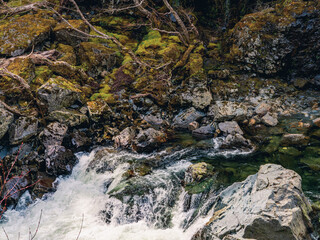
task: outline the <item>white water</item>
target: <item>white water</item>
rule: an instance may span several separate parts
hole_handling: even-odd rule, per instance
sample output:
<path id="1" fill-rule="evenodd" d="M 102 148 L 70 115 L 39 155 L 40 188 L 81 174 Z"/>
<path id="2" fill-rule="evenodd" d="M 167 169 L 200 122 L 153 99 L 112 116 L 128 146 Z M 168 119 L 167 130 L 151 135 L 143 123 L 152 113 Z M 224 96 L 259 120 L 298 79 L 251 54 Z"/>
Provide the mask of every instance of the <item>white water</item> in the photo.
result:
<path id="1" fill-rule="evenodd" d="M 29 240 L 29 228 L 34 233 L 39 221 L 40 212 L 43 211 L 39 229 L 34 239 L 43 240 L 69 240 L 76 239 L 79 233 L 82 220 L 82 216 L 84 216 L 83 226 L 79 240 L 118 240 L 122 239 L 129 240 L 184 240 L 191 239 L 192 235 L 202 226 L 207 222 L 209 217 L 203 218 L 198 218 L 194 224 L 185 231 L 180 227 L 183 220 L 191 213 L 183 212 L 183 198 L 185 193 L 181 192 L 173 212 L 172 226 L 167 229 L 158 229 L 146 221 L 142 220 L 134 223 L 118 224 L 116 220 L 108 224 L 101 220 L 99 214 L 101 210 L 105 210 L 106 204 L 111 202 L 120 209 L 122 203 L 118 200 L 114 200 L 108 197 L 103 186 L 108 179 L 113 178 L 115 179 L 108 189 L 109 191 L 119 183 L 122 174 L 128 167 L 128 163 L 120 163 L 113 172 L 107 172 L 102 174 L 98 174 L 94 171 L 86 172 L 89 162 L 94 158 L 94 151 L 90 154 L 81 156 L 77 165 L 74 169 L 72 175 L 66 178 L 61 178 L 56 192 L 48 197 L 46 200 L 39 200 L 25 209 L 18 211 L 12 210 L 7 212 L 5 216 L 9 221 L 0 225 L 4 228 L 8 235 L 10 240 L 18 239 L 20 233 L 20 240 Z M 156 170 L 149 178 L 155 177 L 158 181 L 165 181 L 166 175 L 179 169 L 185 169 L 191 164 L 185 161 L 180 161 L 168 168 L 163 170 Z M 110 153 L 107 157 L 112 161 L 117 162 L 121 158 L 128 158 L 132 157 L 139 158 L 139 155 L 127 154 L 129 153 L 114 154 Z M 155 189 L 157 201 L 162 201 L 166 200 L 166 193 L 161 189 Z M 0 232 L 0 239 L 6 239 L 4 232 Z M 146 214 L 153 212 L 153 207 L 146 210 Z M 114 214 L 119 218 L 120 210 Z"/>

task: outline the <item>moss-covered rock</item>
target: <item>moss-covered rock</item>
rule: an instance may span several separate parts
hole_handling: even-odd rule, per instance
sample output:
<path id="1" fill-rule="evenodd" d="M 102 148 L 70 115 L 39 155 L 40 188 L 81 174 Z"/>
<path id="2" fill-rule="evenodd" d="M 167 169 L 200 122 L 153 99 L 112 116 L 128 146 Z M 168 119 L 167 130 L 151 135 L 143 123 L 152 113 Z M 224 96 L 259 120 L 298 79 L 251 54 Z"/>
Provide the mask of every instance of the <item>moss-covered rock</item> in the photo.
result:
<path id="1" fill-rule="evenodd" d="M 81 101 L 82 91 L 80 87 L 61 77 L 55 77 L 57 78 L 52 78 L 44 84 L 38 89 L 37 94 L 40 100 L 44 102 L 47 106 L 49 112 L 71 106 L 75 101 Z"/>
<path id="2" fill-rule="evenodd" d="M 3 108 L 1 104 L 0 107 L 0 141 L 2 138 L 7 132 L 11 123 L 14 121 L 14 115 Z"/>
<path id="3" fill-rule="evenodd" d="M 88 118 L 86 115 L 74 110 L 60 109 L 62 110 L 56 110 L 52 112 L 48 115 L 48 120 L 53 121 L 57 121 L 66 125 L 70 127 L 74 127 L 80 125 L 84 123 L 88 123 Z"/>
<path id="4" fill-rule="evenodd" d="M 91 42 L 84 42 L 80 44 L 79 53 L 79 57 L 83 68 L 88 71 L 89 75 L 94 76 L 98 76 L 104 71 L 110 71 L 121 63 L 122 61 L 121 53 L 116 49 L 112 49 L 105 46 L 103 44 Z"/>
<path id="5" fill-rule="evenodd" d="M 56 40 L 60 43 L 67 44 L 65 45 L 77 46 L 80 42 L 85 41 L 86 41 L 87 37 L 83 35 L 76 31 L 66 23 L 65 22 L 61 22 L 53 29 L 55 36 Z M 87 30 L 89 30 L 88 26 L 81 20 L 68 20 L 69 23 L 75 28 L 84 32 L 90 32 Z"/>
<path id="6" fill-rule="evenodd" d="M 46 39 L 49 38 L 52 28 L 56 25 L 56 21 L 46 15 L 44 11 L 36 14 L 28 14 L 21 16 L 17 16 L 11 17 L 5 20 L 0 22 L 0 54 L 7 56 L 17 56 L 22 54 L 32 47 L 37 45 L 42 42 Z"/>
<path id="7" fill-rule="evenodd" d="M 72 65 L 76 65 L 77 63 L 77 58 L 73 47 L 69 45 L 62 44 L 58 44 L 58 46 L 57 50 L 62 54 L 59 59 L 59 60 L 64 61 Z"/>

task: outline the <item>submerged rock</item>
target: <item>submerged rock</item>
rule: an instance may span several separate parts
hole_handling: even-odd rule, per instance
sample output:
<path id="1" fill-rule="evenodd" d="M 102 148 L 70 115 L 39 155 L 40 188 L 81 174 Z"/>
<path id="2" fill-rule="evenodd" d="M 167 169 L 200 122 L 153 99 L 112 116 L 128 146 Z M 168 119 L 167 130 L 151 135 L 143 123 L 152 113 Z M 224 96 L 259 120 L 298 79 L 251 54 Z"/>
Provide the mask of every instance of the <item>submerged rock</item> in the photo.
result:
<path id="1" fill-rule="evenodd" d="M 311 240 L 310 233 L 312 226 L 311 221 L 308 215 L 311 211 L 311 206 L 301 190 L 301 178 L 296 172 L 286 169 L 279 165 L 271 164 L 267 164 L 262 166 L 257 174 L 250 176 L 244 181 L 239 183 L 235 183 L 226 189 L 219 195 L 219 199 L 214 208 L 214 213 L 209 222 L 192 237 L 192 240 L 209 239 L 249 239 L 274 240 L 278 239 L 307 240 Z"/>
<path id="2" fill-rule="evenodd" d="M 308 137 L 302 134 L 285 134 L 284 136 L 283 134 L 281 141 L 281 145 L 286 146 L 304 146 L 308 144 Z"/>

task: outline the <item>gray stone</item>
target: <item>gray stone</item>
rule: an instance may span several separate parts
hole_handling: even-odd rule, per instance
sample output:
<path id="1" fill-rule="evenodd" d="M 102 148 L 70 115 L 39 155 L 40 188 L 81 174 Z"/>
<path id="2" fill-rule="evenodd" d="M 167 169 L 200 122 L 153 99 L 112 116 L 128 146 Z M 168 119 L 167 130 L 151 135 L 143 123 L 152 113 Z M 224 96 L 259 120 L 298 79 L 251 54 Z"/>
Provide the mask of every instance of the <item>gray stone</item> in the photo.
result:
<path id="1" fill-rule="evenodd" d="M 239 126 L 237 122 L 233 121 L 227 121 L 225 122 L 219 123 L 218 126 L 221 131 L 227 134 L 235 134 L 237 133 L 242 135 L 243 133 L 243 132 Z"/>
<path id="2" fill-rule="evenodd" d="M 270 115 L 272 114 L 268 113 L 261 118 L 263 119 L 261 119 L 264 124 L 268 126 L 272 126 L 272 127 L 277 125 L 278 124 L 278 120 L 276 114 Z"/>
<path id="3" fill-rule="evenodd" d="M 68 128 L 66 125 L 56 122 L 52 122 L 54 123 L 50 123 L 40 134 L 39 137 L 41 140 L 42 144 L 46 147 L 54 145 L 59 146 L 61 145 L 63 140 L 66 135 Z"/>
<path id="4" fill-rule="evenodd" d="M 260 116 L 264 116 L 271 108 L 271 106 L 269 104 L 265 103 L 260 103 L 255 109 L 255 113 L 259 115 Z"/>
<path id="5" fill-rule="evenodd" d="M 199 123 L 196 121 L 191 122 L 188 126 L 188 128 L 190 131 L 197 130 L 195 129 L 199 128 Z"/>
<path id="6" fill-rule="evenodd" d="M 140 130 L 134 141 L 134 149 L 138 152 L 148 152 L 152 151 L 162 143 L 166 142 L 167 138 L 167 136 L 164 132 L 156 130 L 152 128 L 149 128 L 145 130 Z"/>
<path id="7" fill-rule="evenodd" d="M 196 88 L 189 92 L 182 93 L 182 101 L 186 103 L 191 103 L 193 107 L 194 107 L 197 109 L 202 110 L 209 106 L 211 103 L 213 99 L 211 94 L 209 90 L 205 87 L 196 87 Z"/>
<path id="8" fill-rule="evenodd" d="M 130 147 L 133 140 L 135 136 L 135 132 L 132 128 L 128 127 L 124 129 L 124 130 L 120 132 L 120 134 L 114 137 L 113 138 L 114 144 L 116 148 L 122 147 L 123 148 L 128 148 Z"/>
<path id="9" fill-rule="evenodd" d="M 73 84 L 65 79 L 58 78 L 56 79 L 52 78 L 47 82 L 40 87 L 37 92 L 39 99 L 47 105 L 49 113 L 50 112 L 61 109 L 63 108 L 71 106 L 75 101 L 80 99 L 81 90 L 79 89 Z"/>
<path id="10" fill-rule="evenodd" d="M 14 120 L 14 115 L 8 111 L 1 107 L 1 104 L 0 106 L 0 139 L 5 135 L 8 130 L 10 125 Z"/>
<path id="11" fill-rule="evenodd" d="M 192 135 L 196 138 L 201 139 L 205 139 L 214 137 L 214 134 L 216 130 L 214 126 L 210 124 L 206 126 L 203 126 L 193 131 L 192 130 Z"/>
<path id="12" fill-rule="evenodd" d="M 229 134 L 221 144 L 220 147 L 222 149 L 241 149 L 245 148 L 248 149 L 252 149 L 254 148 L 250 140 L 249 140 L 245 138 L 241 135 L 237 133 L 235 134 Z"/>
<path id="13" fill-rule="evenodd" d="M 11 144 L 15 145 L 27 140 L 33 136 L 37 135 L 38 125 L 38 120 L 35 118 L 23 117 L 21 117 L 15 121 L 11 126 L 9 132 L 9 138 L 10 144 Z"/>
<path id="14" fill-rule="evenodd" d="M 220 122 L 220 121 L 233 120 L 231 119 L 239 120 L 243 120 L 251 116 L 248 111 L 248 107 L 245 104 L 228 101 L 216 101 L 215 105 L 210 106 L 208 114 L 209 116 L 213 116 L 215 121 Z"/>
<path id="15" fill-rule="evenodd" d="M 220 193 L 218 202 L 215 204 L 213 216 L 208 223 L 193 236 L 192 240 L 209 239 L 244 239 L 275 240 L 311 240 L 309 229 L 310 230 L 312 226 L 311 221 L 308 215 L 311 211 L 311 206 L 301 189 L 301 178 L 296 172 L 286 169 L 279 165 L 271 164 L 267 164 L 262 166 L 257 174 L 250 176 L 244 181 L 239 183 L 235 183 Z"/>
<path id="16" fill-rule="evenodd" d="M 187 111 L 182 112 L 176 116 L 173 120 L 173 128 L 179 130 L 189 129 L 188 128 L 189 124 L 192 122 L 197 121 L 203 117 L 204 117 L 204 115 L 203 113 L 196 110 L 196 109 L 192 107 L 186 110 Z"/>
<path id="17" fill-rule="evenodd" d="M 50 113 L 48 117 L 48 120 L 53 121 L 57 121 L 64 124 L 69 125 L 67 126 L 72 127 L 80 125 L 84 123 L 88 123 L 89 121 L 88 117 L 85 115 L 81 113 L 74 110 L 60 109 L 62 110 L 56 110 Z"/>
<path id="18" fill-rule="evenodd" d="M 158 114 L 153 115 L 151 114 L 143 117 L 143 119 L 153 127 L 158 128 L 159 128 L 166 123 L 165 122 L 161 117 L 159 112 Z"/>

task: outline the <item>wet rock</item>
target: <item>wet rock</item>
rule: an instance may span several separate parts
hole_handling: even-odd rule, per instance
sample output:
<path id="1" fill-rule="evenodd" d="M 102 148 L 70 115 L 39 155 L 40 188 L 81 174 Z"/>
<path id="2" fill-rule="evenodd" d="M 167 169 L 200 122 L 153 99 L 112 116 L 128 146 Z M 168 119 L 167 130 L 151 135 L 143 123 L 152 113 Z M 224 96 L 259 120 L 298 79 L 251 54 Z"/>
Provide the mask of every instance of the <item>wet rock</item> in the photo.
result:
<path id="1" fill-rule="evenodd" d="M 245 149 L 251 150 L 254 148 L 250 140 L 249 140 L 245 138 L 241 135 L 237 133 L 235 134 L 229 134 L 221 144 L 220 147 L 222 149 Z"/>
<path id="2" fill-rule="evenodd" d="M 114 137 L 113 138 L 114 144 L 116 148 L 122 147 L 123 148 L 128 148 L 130 147 L 133 140 L 135 136 L 135 132 L 132 128 L 128 127 L 124 129 L 124 130 L 120 132 L 120 134 Z"/>
<path id="3" fill-rule="evenodd" d="M 33 190 L 33 193 L 39 198 L 40 198 L 45 194 L 49 192 L 51 192 L 55 190 L 55 187 L 53 186 L 54 180 L 55 182 L 55 177 L 53 177 L 43 172 L 38 172 L 38 176 L 37 179 L 39 180 L 35 186 Z"/>
<path id="4" fill-rule="evenodd" d="M 208 116 L 213 116 L 215 121 L 219 122 L 233 119 L 238 120 L 242 120 L 246 119 L 250 115 L 252 115 L 248 112 L 248 108 L 245 104 L 228 101 L 216 101 L 214 105 L 212 105 L 209 109 Z"/>
<path id="5" fill-rule="evenodd" d="M 255 109 L 255 113 L 260 116 L 263 116 L 268 113 L 268 112 L 271 108 L 271 106 L 269 104 L 265 103 L 260 103 Z"/>
<path id="6" fill-rule="evenodd" d="M 203 117 L 204 117 L 204 115 L 203 113 L 198 111 L 194 108 L 192 107 L 177 115 L 173 120 L 173 128 L 177 130 L 181 130 L 188 129 L 189 124 L 192 122 L 197 121 Z"/>
<path id="7" fill-rule="evenodd" d="M 167 141 L 167 136 L 164 132 L 156 130 L 152 128 L 149 128 L 145 130 L 140 130 L 134 141 L 134 149 L 138 152 L 149 152 L 155 150 L 155 148 L 159 146 L 163 143 Z"/>
<path id="8" fill-rule="evenodd" d="M 40 100 L 44 102 L 47 106 L 48 107 L 48 111 L 51 112 L 55 110 L 59 110 L 63 108 L 71 106 L 76 100 L 80 101 L 81 90 L 74 84 L 65 79 L 61 77 L 56 77 L 58 78 L 52 78 L 44 84 L 39 88 L 37 93 Z"/>
<path id="9" fill-rule="evenodd" d="M 307 240 L 311 240 L 310 234 L 310 230 L 312 226 L 310 218 L 308 215 L 311 211 L 311 206 L 301 189 L 301 177 L 292 170 L 288 170 L 279 165 L 271 164 L 267 164 L 262 166 L 257 174 L 250 176 L 244 181 L 240 183 L 235 183 L 223 191 L 219 196 L 218 201 L 214 208 L 214 214 L 207 224 L 193 236 L 192 240 L 209 239 L 258 239 L 273 240 L 278 239 Z"/>
<path id="10" fill-rule="evenodd" d="M 50 123 L 40 134 L 39 137 L 41 140 L 42 144 L 46 147 L 54 145 L 59 146 L 62 144 L 63 140 L 66 135 L 68 128 L 66 125 L 56 122 L 52 122 L 54 123 Z"/>
<path id="11" fill-rule="evenodd" d="M 227 121 L 225 122 L 219 123 L 218 126 L 221 131 L 227 134 L 235 134 L 237 133 L 242 135 L 243 133 L 243 132 L 239 126 L 237 122 L 233 121 Z"/>
<path id="12" fill-rule="evenodd" d="M 5 183 L 4 188 L 1 193 L 2 200 L 4 196 L 8 194 L 9 195 L 8 199 L 8 203 L 11 204 L 12 203 L 16 203 L 19 199 L 23 192 L 19 190 L 22 189 L 28 186 L 30 182 L 28 180 L 26 176 L 23 177 L 15 176 Z"/>
<path id="13" fill-rule="evenodd" d="M 213 137 L 216 130 L 214 126 L 210 124 L 206 126 L 203 126 L 197 129 L 192 131 L 192 136 L 196 137 L 194 138 L 203 139 L 211 138 Z"/>
<path id="14" fill-rule="evenodd" d="M 5 135 L 8 130 L 10 125 L 14 120 L 14 115 L 3 108 L 2 108 L 0 104 L 0 139 Z"/>
<path id="15" fill-rule="evenodd" d="M 51 29 L 56 23 L 56 21 L 50 18 L 43 16 L 43 12 L 38 14 L 26 14 L 22 16 L 15 16 L 8 18 L 0 24 L 0 55 L 15 56 L 21 55 L 33 46 L 37 46 L 37 45 L 45 40 L 50 37 L 50 33 Z"/>
<path id="16" fill-rule="evenodd" d="M 84 123 L 88 123 L 89 121 L 88 117 L 85 115 L 77 111 L 73 110 L 61 109 L 62 110 L 57 110 L 50 112 L 49 117 L 48 115 L 48 120 L 53 121 L 57 121 L 70 127 L 73 127 L 78 126 Z"/>
<path id="17" fill-rule="evenodd" d="M 197 130 L 195 129 L 199 128 L 199 123 L 196 121 L 191 122 L 188 126 L 188 128 L 190 131 Z"/>
<path id="18" fill-rule="evenodd" d="M 15 121 L 13 125 L 11 125 L 9 132 L 9 138 L 10 144 L 15 145 L 27 140 L 32 137 L 36 135 L 38 130 L 38 120 L 35 118 L 23 117 L 21 117 Z"/>
<path id="19" fill-rule="evenodd" d="M 184 180 L 186 185 L 196 181 L 200 181 L 209 176 L 212 176 L 213 171 L 213 167 L 209 164 L 204 162 L 200 162 L 200 163 L 193 164 L 189 166 L 186 172 Z"/>
<path id="20" fill-rule="evenodd" d="M 267 114 L 263 116 L 261 120 L 262 120 L 262 121 L 265 125 L 274 127 L 275 126 L 278 124 L 278 120 L 275 114 L 271 115 L 272 114 L 268 113 Z"/>
<path id="21" fill-rule="evenodd" d="M 73 147 L 78 151 L 84 149 L 85 149 L 90 146 L 91 142 L 91 141 L 86 135 L 84 132 L 78 130 L 74 130 L 73 133 L 70 134 L 72 147 Z"/>
<path id="22" fill-rule="evenodd" d="M 301 134 L 286 134 L 282 136 L 281 143 L 279 143 L 283 146 L 304 146 L 308 144 L 308 140 L 309 140 L 305 135 Z"/>
<path id="23" fill-rule="evenodd" d="M 46 149 L 45 154 L 46 168 L 46 172 L 50 175 L 58 176 L 61 175 L 70 174 L 72 170 L 72 169 L 76 162 L 76 158 L 72 152 L 71 150 L 67 149 L 63 146 L 53 145 L 48 145 Z"/>

